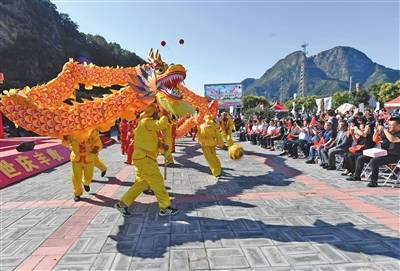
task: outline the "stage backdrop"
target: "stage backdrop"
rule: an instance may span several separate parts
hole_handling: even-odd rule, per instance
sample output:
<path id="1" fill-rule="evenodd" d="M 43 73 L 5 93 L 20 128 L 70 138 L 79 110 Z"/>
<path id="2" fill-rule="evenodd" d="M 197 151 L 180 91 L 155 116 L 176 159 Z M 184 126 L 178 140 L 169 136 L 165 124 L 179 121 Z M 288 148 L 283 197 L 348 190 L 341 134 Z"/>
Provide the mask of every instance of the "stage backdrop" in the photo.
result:
<path id="1" fill-rule="evenodd" d="M 213 99 L 218 100 L 219 108 L 227 108 L 232 107 L 236 108 L 242 106 L 242 85 L 239 83 L 228 83 L 224 84 L 204 84 L 205 92 L 205 96 Z"/>

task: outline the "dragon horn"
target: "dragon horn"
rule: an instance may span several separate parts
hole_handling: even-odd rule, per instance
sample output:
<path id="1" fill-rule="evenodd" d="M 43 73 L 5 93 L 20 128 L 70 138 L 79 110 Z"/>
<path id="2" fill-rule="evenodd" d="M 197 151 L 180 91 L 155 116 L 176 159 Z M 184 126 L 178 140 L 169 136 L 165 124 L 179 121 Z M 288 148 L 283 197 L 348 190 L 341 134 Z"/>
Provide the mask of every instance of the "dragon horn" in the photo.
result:
<path id="1" fill-rule="evenodd" d="M 149 52 L 148 53 L 148 60 L 151 64 L 152 63 L 154 59 L 154 55 L 153 48 L 150 48 Z"/>
<path id="2" fill-rule="evenodd" d="M 158 63 L 163 63 L 163 61 L 160 53 L 157 49 L 156 54 L 156 61 L 160 62 Z"/>

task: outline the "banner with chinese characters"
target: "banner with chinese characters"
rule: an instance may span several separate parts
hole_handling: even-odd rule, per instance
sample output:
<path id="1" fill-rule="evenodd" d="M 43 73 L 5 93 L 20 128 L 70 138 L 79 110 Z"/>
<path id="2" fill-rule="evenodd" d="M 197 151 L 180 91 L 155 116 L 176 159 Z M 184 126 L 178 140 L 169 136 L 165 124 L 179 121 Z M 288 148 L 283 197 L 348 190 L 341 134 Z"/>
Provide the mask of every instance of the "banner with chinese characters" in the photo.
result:
<path id="1" fill-rule="evenodd" d="M 205 96 L 218 101 L 219 108 L 241 107 L 242 101 L 242 85 L 239 83 L 227 83 L 225 84 L 208 84 L 204 85 L 205 92 Z"/>
<path id="2" fill-rule="evenodd" d="M 55 145 L 50 147 L 19 153 L 5 157 L 0 157 L 0 189 L 8 185 L 44 171 L 69 161 L 70 150 L 61 145 Z"/>

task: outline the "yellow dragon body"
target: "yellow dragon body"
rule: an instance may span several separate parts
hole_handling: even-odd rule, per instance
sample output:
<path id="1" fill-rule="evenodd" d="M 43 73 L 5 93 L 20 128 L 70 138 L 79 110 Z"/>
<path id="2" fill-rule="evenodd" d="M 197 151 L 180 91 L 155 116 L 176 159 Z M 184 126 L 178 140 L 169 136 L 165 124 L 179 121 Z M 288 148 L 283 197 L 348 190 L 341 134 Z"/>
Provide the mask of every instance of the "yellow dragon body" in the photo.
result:
<path id="1" fill-rule="evenodd" d="M 169 65 L 162 61 L 160 53 L 151 49 L 148 56 L 148 63 L 134 67 L 123 68 L 99 67 L 93 64 L 81 64 L 71 60 L 65 64 L 61 73 L 54 79 L 45 84 L 31 88 L 13 89 L 4 92 L 0 101 L 0 111 L 17 125 L 41 135 L 51 136 L 60 138 L 66 135 L 73 135 L 85 138 L 95 129 L 106 130 L 113 126 L 116 119 L 121 118 L 131 119 L 148 105 L 156 101 L 172 113 L 179 116 L 194 114 L 195 108 L 199 108 L 199 115 L 211 114 L 215 116 L 217 112 L 217 106 L 216 101 L 209 106 L 206 98 L 196 95 L 182 84 L 186 76 L 186 70 L 182 65 L 176 64 Z M 89 90 L 94 86 L 109 88 L 115 85 L 120 85 L 121 89 L 101 98 L 95 98 L 91 101 L 85 99 L 83 103 L 74 102 L 71 106 L 63 102 L 67 99 L 74 96 L 81 83 Z M 197 123 L 192 115 L 177 131 L 178 137 L 185 135 Z"/>

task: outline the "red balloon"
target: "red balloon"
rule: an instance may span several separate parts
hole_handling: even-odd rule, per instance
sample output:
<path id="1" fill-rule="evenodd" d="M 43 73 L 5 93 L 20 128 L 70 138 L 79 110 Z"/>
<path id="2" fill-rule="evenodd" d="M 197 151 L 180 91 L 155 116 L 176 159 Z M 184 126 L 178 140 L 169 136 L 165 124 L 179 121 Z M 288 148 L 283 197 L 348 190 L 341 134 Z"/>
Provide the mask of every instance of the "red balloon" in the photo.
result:
<path id="1" fill-rule="evenodd" d="M 179 44 L 183 45 L 184 43 L 184 39 L 180 39 L 179 42 Z"/>
<path id="2" fill-rule="evenodd" d="M 163 46 L 163 48 L 166 44 L 167 43 L 163 40 L 162 42 L 161 40 L 161 46 Z"/>

